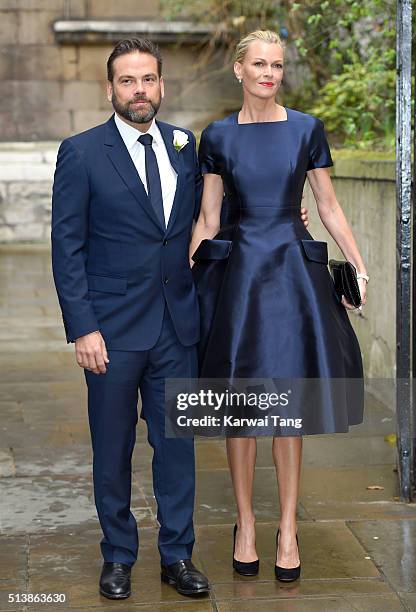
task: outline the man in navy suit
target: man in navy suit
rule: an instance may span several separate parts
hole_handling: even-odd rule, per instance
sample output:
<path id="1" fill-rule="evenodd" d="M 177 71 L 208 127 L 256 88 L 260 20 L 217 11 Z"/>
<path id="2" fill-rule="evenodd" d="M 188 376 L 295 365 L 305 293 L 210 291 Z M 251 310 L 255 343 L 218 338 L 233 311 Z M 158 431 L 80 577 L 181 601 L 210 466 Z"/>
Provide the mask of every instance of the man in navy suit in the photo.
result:
<path id="1" fill-rule="evenodd" d="M 192 439 L 170 439 L 164 437 L 164 382 L 166 378 L 193 378 L 197 376 L 196 344 L 199 338 L 199 309 L 188 258 L 192 224 L 200 200 L 201 183 L 193 133 L 154 119 L 164 94 L 161 57 L 158 47 L 148 40 L 131 39 L 118 42 L 108 60 L 108 98 L 116 111 L 106 123 L 64 140 L 59 149 L 53 189 L 52 232 L 53 272 L 68 342 L 75 342 L 77 363 L 84 369 L 88 390 L 88 409 L 93 451 L 93 474 L 95 501 L 103 535 L 101 546 L 104 563 L 100 579 L 100 592 L 108 598 L 121 599 L 131 595 L 130 573 L 138 552 L 138 533 L 135 519 L 130 509 L 131 489 L 131 459 L 136 436 L 138 389 L 142 400 L 142 416 L 147 424 L 149 442 L 153 449 L 153 483 L 160 527 L 158 545 L 161 557 L 161 578 L 185 595 L 198 595 L 209 591 L 209 582 L 192 564 L 191 558 L 194 541 L 193 517 L 194 495 L 194 451 Z"/>

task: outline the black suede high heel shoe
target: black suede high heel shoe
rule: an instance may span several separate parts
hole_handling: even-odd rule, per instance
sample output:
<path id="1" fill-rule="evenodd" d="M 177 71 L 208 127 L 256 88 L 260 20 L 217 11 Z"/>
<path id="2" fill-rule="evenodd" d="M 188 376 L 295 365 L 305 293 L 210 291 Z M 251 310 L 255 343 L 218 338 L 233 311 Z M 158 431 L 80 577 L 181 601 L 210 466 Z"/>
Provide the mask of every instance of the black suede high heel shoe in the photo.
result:
<path id="1" fill-rule="evenodd" d="M 275 576 L 279 581 L 286 582 L 291 582 L 296 580 L 299 578 L 301 571 L 301 563 L 297 567 L 293 568 L 285 568 L 275 565 Z M 280 529 L 278 529 L 276 535 L 276 556 L 277 558 L 278 541 Z M 298 536 L 296 534 L 296 540 L 299 548 L 298 540 Z"/>
<path id="2" fill-rule="evenodd" d="M 245 562 L 239 561 L 234 558 L 235 546 L 236 535 L 237 529 L 237 525 L 234 525 L 233 540 L 233 567 L 238 574 L 245 576 L 253 576 L 258 574 L 259 568 L 259 560 L 254 561 L 250 562 Z"/>

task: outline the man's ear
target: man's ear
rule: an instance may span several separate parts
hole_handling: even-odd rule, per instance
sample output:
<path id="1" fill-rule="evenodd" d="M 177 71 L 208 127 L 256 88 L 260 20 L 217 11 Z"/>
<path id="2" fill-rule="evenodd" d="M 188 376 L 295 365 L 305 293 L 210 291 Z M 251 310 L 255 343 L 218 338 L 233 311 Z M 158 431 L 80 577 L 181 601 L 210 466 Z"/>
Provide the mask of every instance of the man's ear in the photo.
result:
<path id="1" fill-rule="evenodd" d="M 164 83 L 163 76 L 161 76 L 160 79 L 160 84 L 161 94 L 162 100 L 164 97 Z"/>
<path id="2" fill-rule="evenodd" d="M 108 80 L 106 85 L 107 95 L 107 99 L 110 103 L 112 101 L 113 87 L 111 82 L 109 81 Z"/>

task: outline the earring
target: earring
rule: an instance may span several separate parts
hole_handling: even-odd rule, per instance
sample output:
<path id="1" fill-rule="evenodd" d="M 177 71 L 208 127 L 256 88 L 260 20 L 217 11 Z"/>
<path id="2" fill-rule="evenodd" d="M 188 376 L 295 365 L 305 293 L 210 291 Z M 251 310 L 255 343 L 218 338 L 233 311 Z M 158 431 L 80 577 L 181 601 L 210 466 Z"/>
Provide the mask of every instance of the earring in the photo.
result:
<path id="1" fill-rule="evenodd" d="M 238 78 L 238 81 L 241 85 L 242 81 L 242 78 Z"/>

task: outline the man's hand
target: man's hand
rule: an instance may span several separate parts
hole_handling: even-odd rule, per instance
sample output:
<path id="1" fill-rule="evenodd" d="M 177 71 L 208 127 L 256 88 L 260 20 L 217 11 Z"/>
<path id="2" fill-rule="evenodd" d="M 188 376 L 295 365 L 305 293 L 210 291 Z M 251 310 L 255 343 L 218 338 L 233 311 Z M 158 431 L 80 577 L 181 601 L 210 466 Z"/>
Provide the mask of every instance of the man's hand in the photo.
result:
<path id="1" fill-rule="evenodd" d="M 91 371 L 96 374 L 102 374 L 106 373 L 106 365 L 109 361 L 104 340 L 100 332 L 96 331 L 80 337 L 76 339 L 75 343 L 76 359 L 79 366 Z"/>
<path id="2" fill-rule="evenodd" d="M 303 222 L 305 227 L 307 227 L 309 223 L 308 213 L 308 209 L 304 207 L 302 207 L 301 210 L 301 219 Z"/>

